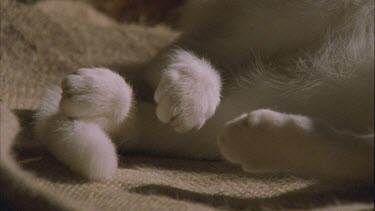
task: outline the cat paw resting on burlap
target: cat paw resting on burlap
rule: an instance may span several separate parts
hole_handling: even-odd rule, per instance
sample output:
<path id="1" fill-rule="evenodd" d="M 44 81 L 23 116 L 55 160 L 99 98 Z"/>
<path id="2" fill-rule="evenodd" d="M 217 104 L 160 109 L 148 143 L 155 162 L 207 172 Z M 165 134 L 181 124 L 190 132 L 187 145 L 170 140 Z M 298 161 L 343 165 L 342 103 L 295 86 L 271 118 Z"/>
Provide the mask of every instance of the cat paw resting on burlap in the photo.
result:
<path id="1" fill-rule="evenodd" d="M 172 155 L 209 159 L 224 158 L 241 166 L 247 171 L 280 171 L 305 176 L 344 181 L 373 183 L 373 132 L 367 129 L 373 127 L 373 98 L 374 46 L 373 1 L 344 2 L 298 1 L 288 4 L 274 0 L 255 4 L 250 1 L 207 1 L 189 5 L 185 20 L 186 30 L 173 45 L 159 54 L 139 76 L 154 90 L 155 105 L 132 98 L 132 90 L 122 77 L 105 68 L 80 69 L 65 78 L 61 88 L 50 89 L 45 96 L 37 115 L 36 134 L 45 146 L 61 161 L 77 172 L 91 179 L 106 179 L 113 175 L 117 167 L 116 148 L 128 150 L 134 149 Z"/>

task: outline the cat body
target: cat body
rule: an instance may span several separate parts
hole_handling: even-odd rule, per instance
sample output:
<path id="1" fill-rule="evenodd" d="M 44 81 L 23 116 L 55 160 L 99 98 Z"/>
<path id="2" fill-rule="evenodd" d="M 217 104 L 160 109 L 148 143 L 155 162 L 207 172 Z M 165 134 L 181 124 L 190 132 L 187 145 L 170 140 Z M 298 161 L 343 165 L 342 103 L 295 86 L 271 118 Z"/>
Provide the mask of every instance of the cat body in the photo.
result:
<path id="1" fill-rule="evenodd" d="M 267 0 L 263 1 L 241 0 L 237 1 L 221 0 L 191 1 L 182 22 L 183 32 L 175 42 L 157 55 L 140 75 L 141 79 L 154 90 L 155 104 L 133 98 L 132 89 L 118 74 L 103 68 L 81 69 L 65 78 L 61 89 L 50 90 L 46 95 L 37 114 L 36 135 L 57 158 L 74 170 L 91 179 L 101 179 L 111 177 L 117 166 L 115 148 L 127 151 L 142 151 L 172 156 L 209 159 L 226 159 L 241 166 L 245 171 L 282 171 L 304 176 L 347 181 L 359 181 L 373 184 L 374 145 L 373 141 L 374 73 L 374 2 L 364 0 L 348 1 Z"/>

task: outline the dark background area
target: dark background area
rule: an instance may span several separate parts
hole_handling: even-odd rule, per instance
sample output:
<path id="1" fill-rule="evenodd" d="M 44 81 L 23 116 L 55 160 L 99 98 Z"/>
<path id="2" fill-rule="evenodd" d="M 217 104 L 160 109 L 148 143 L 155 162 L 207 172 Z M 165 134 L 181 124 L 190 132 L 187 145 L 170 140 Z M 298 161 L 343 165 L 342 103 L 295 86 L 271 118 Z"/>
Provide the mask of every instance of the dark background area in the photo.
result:
<path id="1" fill-rule="evenodd" d="M 182 8 L 186 0 L 76 0 L 90 3 L 96 8 L 104 13 L 120 22 L 134 23 L 148 25 L 163 25 L 174 28 L 178 27 L 178 20 L 181 13 Z M 28 3 L 34 3 L 42 0 L 18 0 L 19 2 Z"/>

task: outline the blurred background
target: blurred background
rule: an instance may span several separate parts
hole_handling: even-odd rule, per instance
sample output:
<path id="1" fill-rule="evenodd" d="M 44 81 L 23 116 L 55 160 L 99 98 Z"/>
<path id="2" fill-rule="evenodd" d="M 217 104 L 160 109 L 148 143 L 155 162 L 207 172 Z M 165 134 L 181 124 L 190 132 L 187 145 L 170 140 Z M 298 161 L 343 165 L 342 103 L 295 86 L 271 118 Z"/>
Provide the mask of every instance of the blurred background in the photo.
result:
<path id="1" fill-rule="evenodd" d="M 182 7 L 187 0 L 75 0 L 78 1 L 82 1 L 87 2 L 91 4 L 96 8 L 109 16 L 120 22 L 134 23 L 153 26 L 158 25 L 174 28 L 178 27 L 178 21 L 181 13 Z M 34 3 L 42 0 L 17 0 L 24 3 Z"/>

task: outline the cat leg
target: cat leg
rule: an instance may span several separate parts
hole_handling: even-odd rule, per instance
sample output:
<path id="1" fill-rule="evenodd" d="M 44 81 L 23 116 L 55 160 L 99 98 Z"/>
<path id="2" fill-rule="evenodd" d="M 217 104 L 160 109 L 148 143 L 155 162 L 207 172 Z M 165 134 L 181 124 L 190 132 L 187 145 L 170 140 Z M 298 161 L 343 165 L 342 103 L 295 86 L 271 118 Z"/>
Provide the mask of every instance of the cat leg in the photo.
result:
<path id="1" fill-rule="evenodd" d="M 194 129 L 200 129 L 204 124 L 214 113 L 220 101 L 221 84 L 221 80 L 217 71 L 213 68 L 209 62 L 202 58 L 199 58 L 190 52 L 182 50 L 174 50 L 169 56 L 170 60 L 158 78 L 156 73 L 153 81 L 157 81 L 156 92 L 155 90 L 154 98 L 157 104 L 156 115 L 162 123 L 167 123 L 171 126 L 178 132 L 185 132 Z"/>
<path id="2" fill-rule="evenodd" d="M 75 172 L 91 180 L 100 180 L 110 178 L 115 172 L 117 168 L 117 159 L 116 150 L 112 142 L 108 136 L 97 124 L 80 120 L 70 119 L 59 113 L 49 117 L 45 128 L 39 128 L 37 134 L 38 139 L 42 141 L 43 146 L 59 160 Z"/>
<path id="3" fill-rule="evenodd" d="M 261 109 L 250 113 L 241 115 L 228 123 L 219 137 L 218 145 L 223 157 L 234 163 L 240 164 L 245 171 L 276 171 L 289 172 L 298 175 L 332 180 L 365 182 L 373 184 L 374 145 L 373 140 L 373 135 L 363 137 L 357 136 L 347 133 L 336 131 L 323 123 L 304 116 L 285 114 L 265 109 Z"/>
<path id="4" fill-rule="evenodd" d="M 117 158 L 115 148 L 108 134 L 114 131 L 125 119 L 130 109 L 132 97 L 132 92 L 130 88 L 121 77 L 107 69 L 99 68 L 81 69 L 70 75 L 63 81 L 63 90 L 57 87 L 47 91 L 35 116 L 35 134 L 38 140 L 59 160 L 68 166 L 74 171 L 90 179 L 107 179 L 113 175 L 117 167 Z"/>

